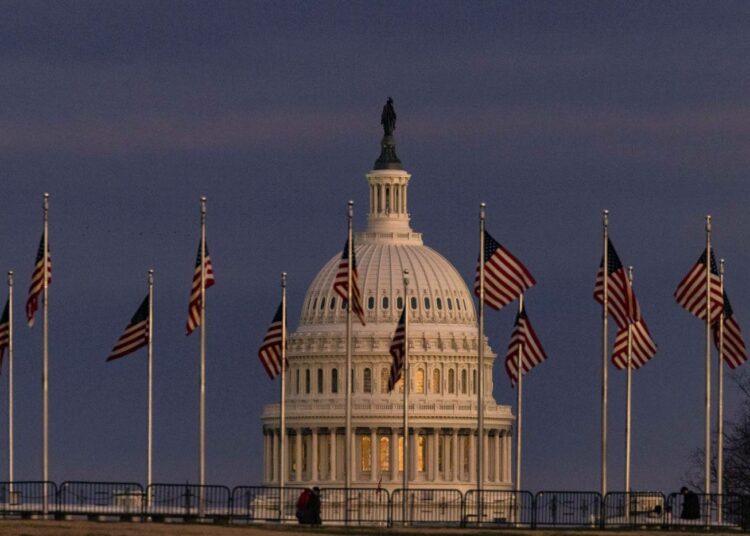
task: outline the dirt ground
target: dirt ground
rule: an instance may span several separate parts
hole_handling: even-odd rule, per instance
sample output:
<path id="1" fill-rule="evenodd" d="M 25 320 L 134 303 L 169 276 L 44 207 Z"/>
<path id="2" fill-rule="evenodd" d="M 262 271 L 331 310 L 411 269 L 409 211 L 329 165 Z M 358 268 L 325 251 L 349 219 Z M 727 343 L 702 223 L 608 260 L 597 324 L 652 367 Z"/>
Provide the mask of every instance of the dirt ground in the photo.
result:
<path id="1" fill-rule="evenodd" d="M 313 536 L 317 534 L 368 536 L 387 534 L 395 536 L 496 536 L 501 530 L 491 529 L 382 528 L 376 527 L 351 528 L 339 527 L 318 527 L 312 528 L 289 525 L 244 526 L 240 525 L 229 526 L 171 523 L 130 523 L 74 521 L 42 521 L 0 520 L 0 535 L 27 536 L 217 536 Z M 509 533 L 515 536 L 574 536 L 581 534 L 588 536 L 664 536 L 664 531 L 632 531 L 628 532 L 610 531 L 545 530 L 531 531 L 509 529 L 501 532 Z M 680 531 L 678 536 L 706 536 L 706 531 Z M 712 531 L 711 536 L 721 534 Z M 737 536 L 737 532 L 728 533 Z"/>

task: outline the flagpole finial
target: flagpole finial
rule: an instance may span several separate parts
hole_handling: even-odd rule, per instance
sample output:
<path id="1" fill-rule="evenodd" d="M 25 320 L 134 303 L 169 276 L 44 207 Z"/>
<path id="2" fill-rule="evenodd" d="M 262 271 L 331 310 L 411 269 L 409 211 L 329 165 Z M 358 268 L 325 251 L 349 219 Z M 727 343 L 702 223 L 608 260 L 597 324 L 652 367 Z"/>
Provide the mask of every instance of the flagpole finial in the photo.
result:
<path id="1" fill-rule="evenodd" d="M 706 223 L 706 231 L 709 232 L 711 231 L 711 219 L 712 219 L 711 215 L 706 215 L 705 219 Z"/>
<path id="2" fill-rule="evenodd" d="M 11 270 L 9 271 L 8 272 L 8 285 L 11 286 L 13 285 L 13 271 Z"/>
<path id="3" fill-rule="evenodd" d="M 628 279 L 631 284 L 632 284 L 633 280 L 633 266 L 631 265 L 629 266 L 628 267 Z"/>
<path id="4" fill-rule="evenodd" d="M 43 196 L 43 208 L 45 212 L 48 210 L 49 206 L 49 193 L 45 192 Z"/>
<path id="5" fill-rule="evenodd" d="M 148 272 L 148 282 L 150 285 L 153 284 L 154 280 L 154 269 L 149 269 Z"/>
<path id="6" fill-rule="evenodd" d="M 287 272 L 281 272 L 281 284 L 282 288 L 285 288 L 287 283 Z"/>
<path id="7" fill-rule="evenodd" d="M 604 209 L 602 212 L 603 222 L 604 226 L 607 227 L 608 225 L 609 210 L 608 209 Z"/>
<path id="8" fill-rule="evenodd" d="M 484 220 L 485 218 L 485 214 L 486 204 L 485 202 L 481 202 L 480 205 L 480 220 Z"/>
<path id="9" fill-rule="evenodd" d="M 720 275 L 724 275 L 725 263 L 725 259 L 721 258 L 720 261 Z M 12 273 L 11 271 L 10 273 Z"/>

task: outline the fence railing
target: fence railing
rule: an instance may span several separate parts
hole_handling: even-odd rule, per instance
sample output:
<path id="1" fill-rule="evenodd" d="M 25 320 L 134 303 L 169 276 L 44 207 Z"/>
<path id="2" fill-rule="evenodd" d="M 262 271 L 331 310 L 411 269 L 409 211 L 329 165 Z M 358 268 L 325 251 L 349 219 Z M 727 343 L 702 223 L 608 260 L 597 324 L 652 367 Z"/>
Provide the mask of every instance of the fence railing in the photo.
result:
<path id="1" fill-rule="evenodd" d="M 373 488 L 322 488 L 320 492 L 320 516 L 323 524 L 375 526 L 488 526 L 526 528 L 588 527 L 601 529 L 692 527 L 728 529 L 750 531 L 750 495 L 641 492 L 612 492 L 603 497 L 597 492 L 545 491 L 533 495 L 527 491 L 478 490 L 431 489 L 417 488 L 388 490 Z M 200 519 L 204 521 L 240 523 L 297 523 L 296 501 L 305 487 L 238 486 L 231 490 L 224 486 L 202 486 L 190 484 L 154 484 L 144 489 L 139 483 L 67 481 L 57 486 L 54 482 L 16 481 L 0 483 L 0 518 L 17 517 L 41 518 L 86 516 L 90 518 L 118 517 L 156 521 Z"/>

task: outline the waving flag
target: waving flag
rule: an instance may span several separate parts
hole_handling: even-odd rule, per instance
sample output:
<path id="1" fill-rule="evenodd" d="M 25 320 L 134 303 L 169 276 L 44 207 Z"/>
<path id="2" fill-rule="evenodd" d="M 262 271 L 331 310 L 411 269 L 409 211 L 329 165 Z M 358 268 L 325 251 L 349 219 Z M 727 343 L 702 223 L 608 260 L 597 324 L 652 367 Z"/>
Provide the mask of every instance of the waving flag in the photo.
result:
<path id="1" fill-rule="evenodd" d="M 268 329 L 258 353 L 260 361 L 269 376 L 272 380 L 281 373 L 282 339 L 282 304 L 280 304 L 273 319 L 271 324 Z"/>
<path id="2" fill-rule="evenodd" d="M 10 333 L 9 310 L 9 299 L 5 305 L 2 316 L 0 319 L 0 365 L 2 365 L 2 361 L 5 349 L 9 346 L 10 340 Z"/>
<path id="3" fill-rule="evenodd" d="M 522 310 L 517 314 L 514 327 L 509 345 L 506 353 L 505 364 L 506 371 L 514 386 L 518 380 L 518 367 L 519 351 L 521 354 L 521 361 L 522 373 L 524 374 L 546 359 L 546 355 L 536 334 L 529 320 L 524 306 Z"/>
<path id="4" fill-rule="evenodd" d="M 611 242 L 608 238 L 607 265 L 608 278 L 607 282 L 608 306 L 608 311 L 620 329 L 625 329 L 629 323 L 637 321 L 640 317 L 640 310 L 625 270 Z M 604 259 L 602 258 L 595 282 L 594 298 L 598 303 L 604 304 L 604 269 L 603 265 Z"/>
<path id="5" fill-rule="evenodd" d="M 35 264 L 26 304 L 26 316 L 29 327 L 33 327 L 35 314 L 38 309 L 38 298 L 44 287 L 44 270 L 45 266 L 44 257 L 44 236 L 42 236 L 36 257 Z M 48 244 L 47 261 L 46 265 L 47 269 L 47 285 L 51 284 L 51 258 Z"/>
<path id="6" fill-rule="evenodd" d="M 348 272 L 349 269 L 348 256 L 349 245 L 347 240 L 345 244 L 334 281 L 333 288 L 336 293 L 343 299 L 345 304 L 348 300 L 348 283 L 349 279 Z M 352 310 L 357 316 L 364 327 L 366 325 L 364 310 L 362 306 L 361 296 L 358 281 L 358 272 L 354 245 L 352 242 L 352 259 L 351 266 L 352 272 L 351 276 L 352 286 L 351 294 L 352 298 Z"/>
<path id="7" fill-rule="evenodd" d="M 637 369 L 641 367 L 655 355 L 657 349 L 649 330 L 642 318 L 632 323 L 632 345 L 631 368 Z M 626 327 L 618 330 L 616 335 L 612 357 L 613 364 L 619 369 L 627 369 L 628 357 L 628 329 Z"/>
<path id="8" fill-rule="evenodd" d="M 748 359 L 746 347 L 741 332 L 740 327 L 737 321 L 727 295 L 724 292 L 724 308 L 723 312 L 724 316 L 724 322 L 723 359 L 732 370 L 743 364 Z M 713 327 L 713 335 L 715 347 L 719 350 L 719 337 L 718 320 Z"/>
<path id="9" fill-rule="evenodd" d="M 703 320 L 706 320 L 706 285 L 706 249 L 702 254 L 695 265 L 679 284 L 674 294 L 678 304 L 695 316 Z M 711 249 L 710 272 L 711 318 L 718 319 L 723 309 L 723 296 L 721 290 L 721 283 L 713 251 Z"/>
<path id="10" fill-rule="evenodd" d="M 399 380 L 402 376 L 404 368 L 404 360 L 406 352 L 405 328 L 406 316 L 406 306 L 402 312 L 390 346 L 390 353 L 393 359 L 390 372 L 388 387 L 388 392 L 392 391 Z"/>
<path id="11" fill-rule="evenodd" d="M 128 325 L 112 350 L 106 361 L 111 361 L 125 356 L 147 345 L 149 333 L 149 297 L 147 295 L 131 319 Z"/>
<path id="12" fill-rule="evenodd" d="M 522 263 L 500 244 L 485 230 L 484 235 L 484 283 L 485 303 L 497 311 L 512 302 L 522 293 L 537 282 Z M 480 297 L 480 267 L 478 263 L 475 280 L 474 291 L 476 296 Z"/>
<path id="13" fill-rule="evenodd" d="M 199 244 L 191 292 L 191 297 L 186 328 L 188 336 L 200 325 L 201 319 L 201 276 L 202 278 L 201 248 Z M 208 250 L 208 246 L 206 244 L 205 249 L 205 289 L 209 288 L 215 284 L 214 272 Z"/>

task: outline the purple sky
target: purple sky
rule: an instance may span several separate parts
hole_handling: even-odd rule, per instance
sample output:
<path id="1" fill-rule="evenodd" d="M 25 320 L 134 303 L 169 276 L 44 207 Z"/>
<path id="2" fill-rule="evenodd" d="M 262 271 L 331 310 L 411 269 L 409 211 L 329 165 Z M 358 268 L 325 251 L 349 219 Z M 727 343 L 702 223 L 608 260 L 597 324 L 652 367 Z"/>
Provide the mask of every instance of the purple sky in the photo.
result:
<path id="1" fill-rule="evenodd" d="M 199 228 L 198 198 L 208 196 L 208 235 L 217 283 L 208 293 L 208 481 L 230 485 L 260 481 L 261 406 L 277 400 L 277 384 L 267 381 L 255 353 L 278 303 L 278 272 L 289 271 L 290 324 L 294 328 L 307 285 L 344 240 L 346 200 L 355 200 L 355 228 L 364 228 L 367 190 L 364 176 L 379 154 L 379 113 L 387 95 L 393 96 L 398 114 L 398 154 L 413 176 L 409 200 L 413 226 L 471 282 L 475 262 L 478 202 L 488 203 L 488 230 L 528 265 L 539 284 L 527 294 L 527 309 L 550 358 L 525 381 L 524 487 L 531 489 L 599 489 L 600 308 L 591 297 L 600 255 L 601 209 L 611 210 L 611 237 L 624 263 L 635 265 L 636 293 L 660 351 L 634 378 L 633 486 L 637 489 L 675 490 L 689 465 L 690 450 L 703 444 L 703 325 L 673 302 L 672 292 L 704 248 L 703 216 L 713 214 L 716 254 L 727 259 L 727 289 L 741 324 L 750 322 L 750 281 L 740 275 L 748 264 L 750 113 L 747 105 L 750 5 L 740 2 L 548 2 L 27 2 L 1 2 L 0 35 L 0 272 L 16 270 L 16 316 L 20 319 L 41 229 L 41 194 L 51 192 L 50 238 L 55 278 L 50 290 L 51 479 L 145 480 L 146 352 L 106 365 L 104 359 L 144 295 L 147 268 L 155 268 L 155 480 L 176 482 L 197 481 L 198 337 L 183 335 Z M 37 480 L 41 473 L 41 329 L 27 329 L 19 320 L 16 331 L 16 477 Z M 624 375 L 610 368 L 610 488 L 623 484 Z M 515 315 L 510 309 L 487 314 L 488 335 L 495 352 L 504 353 Z M 0 476 L 7 472 L 5 371 L 0 390 Z M 495 367 L 495 398 L 504 404 L 516 398 L 500 364 Z M 738 410 L 740 395 L 728 379 L 727 416 Z"/>

